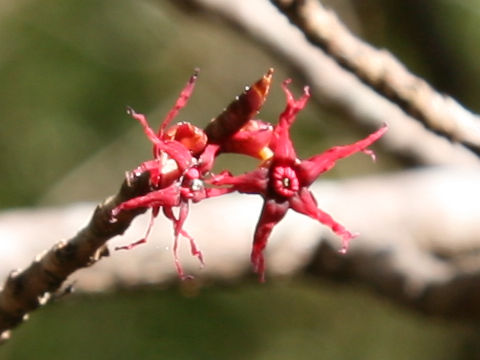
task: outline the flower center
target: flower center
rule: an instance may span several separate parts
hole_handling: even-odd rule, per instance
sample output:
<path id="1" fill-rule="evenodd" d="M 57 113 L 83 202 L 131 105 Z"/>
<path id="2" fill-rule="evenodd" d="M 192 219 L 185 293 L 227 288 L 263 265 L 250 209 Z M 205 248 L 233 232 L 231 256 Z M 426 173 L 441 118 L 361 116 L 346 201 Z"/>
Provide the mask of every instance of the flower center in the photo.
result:
<path id="1" fill-rule="evenodd" d="M 280 195 L 286 197 L 290 197 L 299 190 L 299 182 L 296 174 L 294 170 L 290 167 L 277 166 L 273 170 L 272 177 L 274 190 Z"/>

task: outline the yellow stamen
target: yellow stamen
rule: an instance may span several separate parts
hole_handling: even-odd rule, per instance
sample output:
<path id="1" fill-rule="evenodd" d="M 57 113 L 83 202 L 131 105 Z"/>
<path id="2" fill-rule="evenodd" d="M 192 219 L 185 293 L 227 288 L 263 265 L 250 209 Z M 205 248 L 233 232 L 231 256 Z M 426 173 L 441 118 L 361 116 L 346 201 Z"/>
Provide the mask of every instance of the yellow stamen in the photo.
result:
<path id="1" fill-rule="evenodd" d="M 269 147 L 265 146 L 259 151 L 258 155 L 260 159 L 264 162 L 271 159 L 272 158 L 274 154 L 272 150 Z"/>

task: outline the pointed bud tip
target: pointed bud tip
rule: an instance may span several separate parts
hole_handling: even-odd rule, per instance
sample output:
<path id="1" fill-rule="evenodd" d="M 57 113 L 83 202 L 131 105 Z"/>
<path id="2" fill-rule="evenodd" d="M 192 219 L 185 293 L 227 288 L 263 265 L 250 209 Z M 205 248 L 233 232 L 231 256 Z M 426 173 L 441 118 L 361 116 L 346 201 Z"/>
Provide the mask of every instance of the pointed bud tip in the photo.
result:
<path id="1" fill-rule="evenodd" d="M 308 86 L 304 86 L 304 95 L 306 96 L 310 96 L 310 87 Z"/>
<path id="2" fill-rule="evenodd" d="M 191 80 L 189 81 L 194 81 L 197 77 L 198 79 L 199 71 L 200 73 L 200 69 L 199 67 L 195 67 L 194 70 L 193 75 L 192 73 Z"/>
<path id="3" fill-rule="evenodd" d="M 274 68 L 272 67 L 270 68 L 269 68 L 267 72 L 264 76 L 264 78 L 269 79 L 267 80 L 271 80 L 272 77 L 274 72 Z"/>
<path id="4" fill-rule="evenodd" d="M 126 106 L 126 111 L 127 115 L 132 116 L 132 117 L 136 114 L 135 110 L 131 107 L 130 106 Z"/>

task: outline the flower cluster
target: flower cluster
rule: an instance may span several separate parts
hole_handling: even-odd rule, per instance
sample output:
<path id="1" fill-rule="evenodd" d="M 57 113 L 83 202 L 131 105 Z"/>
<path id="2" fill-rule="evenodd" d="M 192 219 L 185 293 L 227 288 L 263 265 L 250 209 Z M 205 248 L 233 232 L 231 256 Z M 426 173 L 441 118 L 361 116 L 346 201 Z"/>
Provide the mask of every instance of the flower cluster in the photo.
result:
<path id="1" fill-rule="evenodd" d="M 236 191 L 241 193 L 261 195 L 265 203 L 255 230 L 251 258 L 255 270 L 263 282 L 265 269 L 263 253 L 272 230 L 290 208 L 330 227 L 342 240 L 341 252 L 346 252 L 350 240 L 355 236 L 325 212 L 319 209 L 309 187 L 320 175 L 333 167 L 337 160 L 361 151 L 375 158 L 374 153 L 367 148 L 382 136 L 388 129 L 384 126 L 360 141 L 344 146 L 338 146 L 304 160 L 297 157 L 289 132 L 298 112 L 304 108 L 310 96 L 308 87 L 304 88 L 303 96 L 296 100 L 288 88 L 289 80 L 283 82 L 282 86 L 286 96 L 287 104 L 275 126 L 254 118 L 262 106 L 268 94 L 273 73 L 271 68 L 261 79 L 249 87 L 203 130 L 189 123 L 182 122 L 169 127 L 179 110 L 186 105 L 192 93 L 197 77 L 197 72 L 192 76 L 156 133 L 150 126 L 145 117 L 129 108 L 128 113 L 142 125 L 145 133 L 153 145 L 153 159 L 143 163 L 133 171 L 134 175 L 150 172 L 151 193 L 126 201 L 113 210 L 112 219 L 121 211 L 142 208 L 152 208 L 152 216 L 145 238 L 118 249 L 129 249 L 146 241 L 154 220 L 161 209 L 166 217 L 172 221 L 174 230 L 174 260 L 180 278 L 186 278 L 177 254 L 179 236 L 189 239 L 192 253 L 203 264 L 202 254 L 197 248 L 193 239 L 183 228 L 189 209 L 189 204 Z M 233 152 L 255 157 L 260 160 L 258 167 L 252 171 L 235 177 L 227 170 L 214 175 L 211 171 L 216 157 L 225 152 Z"/>

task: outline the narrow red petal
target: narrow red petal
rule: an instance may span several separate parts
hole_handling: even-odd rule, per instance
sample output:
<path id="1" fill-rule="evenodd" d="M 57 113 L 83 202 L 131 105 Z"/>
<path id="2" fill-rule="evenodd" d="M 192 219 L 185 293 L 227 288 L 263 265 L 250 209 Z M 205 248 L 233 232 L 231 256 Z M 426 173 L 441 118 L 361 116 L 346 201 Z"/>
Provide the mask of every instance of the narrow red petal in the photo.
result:
<path id="1" fill-rule="evenodd" d="M 157 135 L 153 129 L 150 126 L 145 116 L 145 115 L 137 113 L 131 107 L 127 107 L 127 114 L 131 116 L 132 118 L 136 120 L 142 125 L 144 132 L 148 138 L 153 144 L 153 153 L 154 157 L 158 157 L 158 149 L 157 151 L 158 146 L 162 143 L 162 141 Z"/>
<path id="2" fill-rule="evenodd" d="M 143 244 L 147 242 L 149 236 L 154 223 L 155 218 L 158 214 L 158 208 L 153 208 L 152 211 L 147 229 L 145 234 L 144 237 L 139 240 L 128 245 L 120 246 L 115 247 L 115 250 L 129 250 L 141 244 Z"/>
<path id="3" fill-rule="evenodd" d="M 195 83 L 198 77 L 199 70 L 195 68 L 195 71 L 184 88 L 181 92 L 179 97 L 171 110 L 167 114 L 164 120 L 161 125 L 157 134 L 160 137 L 162 137 L 165 130 L 173 119 L 177 116 L 178 112 L 184 107 L 185 107 L 194 90 Z"/>
<path id="4" fill-rule="evenodd" d="M 115 247 L 115 250 L 130 250 L 139 245 L 143 244 L 147 242 L 147 238 L 145 237 L 139 240 L 134 242 L 127 245 L 119 246 Z"/>
<path id="5" fill-rule="evenodd" d="M 302 188 L 298 194 L 290 198 L 290 205 L 293 210 L 308 216 L 331 228 L 334 233 L 341 237 L 342 241 L 342 247 L 340 252 L 345 253 L 348 249 L 349 241 L 358 235 L 350 232 L 343 226 L 337 222 L 327 213 L 319 209 L 315 199 L 310 191 L 306 188 Z"/>
<path id="6" fill-rule="evenodd" d="M 206 194 L 205 198 L 211 198 L 220 196 L 231 193 L 237 191 L 232 187 L 228 187 L 230 188 L 209 188 L 205 189 Z"/>
<path id="7" fill-rule="evenodd" d="M 173 159 L 177 162 L 179 167 L 182 171 L 191 165 L 192 161 L 192 156 L 188 148 L 183 144 L 177 141 L 165 140 L 159 137 L 153 130 L 149 125 L 146 118 L 143 114 L 136 113 L 132 108 L 127 108 L 127 112 L 135 119 L 140 122 L 143 128 L 145 133 L 150 140 L 153 144 L 153 151 L 154 157 L 158 159 L 162 151 L 166 153 Z"/>
<path id="8" fill-rule="evenodd" d="M 254 237 L 253 247 L 251 255 L 251 260 L 255 270 L 259 274 L 259 278 L 262 283 L 265 279 L 265 263 L 263 253 L 263 251 L 267 244 L 268 239 L 274 227 L 285 215 L 289 208 L 289 204 L 287 201 L 279 203 L 272 199 L 267 199 L 264 203 L 263 209 L 256 227 Z"/>
<path id="9" fill-rule="evenodd" d="M 191 253 L 198 258 L 203 267 L 204 264 L 203 259 L 203 254 L 198 248 L 193 237 L 188 234 L 183 228 L 184 224 L 189 212 L 189 206 L 188 202 L 182 202 L 180 206 L 178 220 L 175 225 L 175 236 L 181 235 L 189 240 L 191 248 Z"/>
<path id="10" fill-rule="evenodd" d="M 199 158 L 199 165 L 198 165 L 200 173 L 204 173 L 208 172 L 213 168 L 214 162 L 215 159 L 220 149 L 220 145 L 216 144 L 207 144 Z"/>
<path id="11" fill-rule="evenodd" d="M 178 255 L 178 235 L 176 232 L 176 224 L 177 220 L 175 216 L 174 215 L 172 207 L 163 207 L 163 212 L 165 216 L 173 222 L 174 226 L 174 230 L 175 234 L 174 239 L 173 250 L 174 262 L 178 276 L 183 280 L 188 278 L 185 274 L 179 258 Z"/>
<path id="12" fill-rule="evenodd" d="M 266 195 L 269 180 L 268 176 L 269 170 L 268 168 L 260 167 L 255 170 L 242 175 L 234 176 L 227 172 L 223 172 L 217 175 L 214 175 L 209 181 L 210 184 L 218 186 L 232 186 L 232 191 L 237 191 L 241 193 Z M 215 194 L 213 191 L 211 195 Z"/>
<path id="13" fill-rule="evenodd" d="M 358 152 L 363 152 L 368 154 L 374 159 L 373 151 L 367 149 L 368 147 L 383 136 L 388 129 L 386 125 L 365 138 L 350 145 L 338 146 L 331 148 L 320 154 L 303 161 L 298 165 L 297 169 L 299 173 L 299 177 L 302 181 L 303 185 L 307 186 L 314 182 L 318 176 L 334 167 L 337 160 L 350 156 Z"/>
<path id="14" fill-rule="evenodd" d="M 174 244 L 173 248 L 174 260 L 177 272 L 180 278 L 183 279 L 192 278 L 192 276 L 186 275 L 178 255 L 178 250 L 179 236 L 181 235 L 189 239 L 191 248 L 191 253 L 198 258 L 202 266 L 204 265 L 202 252 L 198 248 L 194 240 L 183 228 L 184 223 L 188 215 L 189 210 L 189 206 L 188 202 L 182 202 L 179 209 L 178 220 L 174 215 L 172 207 L 164 207 L 163 211 L 166 217 L 172 221 L 174 226 Z"/>
<path id="15" fill-rule="evenodd" d="M 286 95 L 287 103 L 286 107 L 280 116 L 278 125 L 274 128 L 274 134 L 271 145 L 274 152 L 274 158 L 281 161 L 294 162 L 297 158 L 296 153 L 291 140 L 289 132 L 291 126 L 295 120 L 298 112 L 304 108 L 310 96 L 308 87 L 304 87 L 304 94 L 297 100 L 295 100 L 291 92 L 288 88 L 289 80 L 283 82 L 282 87 Z"/>
<path id="16" fill-rule="evenodd" d="M 112 216 L 116 217 L 121 211 L 130 210 L 141 208 L 155 207 L 166 206 L 178 206 L 180 203 L 180 194 L 177 184 L 173 184 L 169 186 L 169 187 L 151 192 L 145 195 L 134 198 L 124 202 L 112 210 Z"/>

